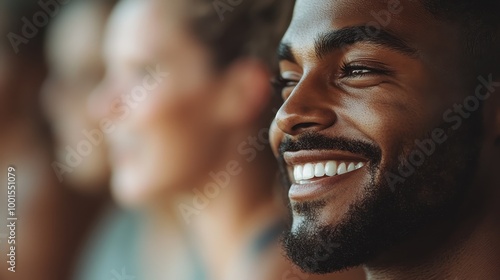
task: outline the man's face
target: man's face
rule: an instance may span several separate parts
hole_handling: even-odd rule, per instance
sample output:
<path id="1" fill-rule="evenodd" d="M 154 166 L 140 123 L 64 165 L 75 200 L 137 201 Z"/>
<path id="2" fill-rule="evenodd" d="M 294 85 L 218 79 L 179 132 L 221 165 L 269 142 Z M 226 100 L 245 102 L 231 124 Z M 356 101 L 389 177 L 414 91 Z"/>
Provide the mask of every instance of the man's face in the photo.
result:
<path id="1" fill-rule="evenodd" d="M 459 29 L 437 20 L 417 1 L 366 1 L 360 0 L 314 1 L 297 0 L 293 19 L 280 48 L 280 68 L 284 102 L 271 129 L 273 148 L 283 167 L 293 218 L 289 231 L 284 238 L 284 246 L 290 258 L 306 271 L 320 273 L 330 272 L 372 261 L 382 253 L 439 219 L 449 218 L 459 210 L 475 176 L 479 142 L 481 138 L 481 109 L 473 110 L 467 118 L 457 113 L 446 113 L 456 103 L 461 105 L 466 97 L 474 94 L 475 75 L 466 80 L 468 72 L 460 48 Z"/>

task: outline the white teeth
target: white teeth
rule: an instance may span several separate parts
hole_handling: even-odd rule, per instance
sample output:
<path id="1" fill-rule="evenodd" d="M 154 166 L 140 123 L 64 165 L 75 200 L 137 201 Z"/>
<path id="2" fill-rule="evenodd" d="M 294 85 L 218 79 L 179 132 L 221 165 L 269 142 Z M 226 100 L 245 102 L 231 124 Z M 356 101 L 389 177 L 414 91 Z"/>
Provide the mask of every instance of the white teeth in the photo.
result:
<path id="1" fill-rule="evenodd" d="M 305 165 L 303 169 L 303 173 L 302 180 L 308 180 L 314 178 L 314 165 L 310 163 L 309 163 Z"/>
<path id="2" fill-rule="evenodd" d="M 328 161 L 325 167 L 325 174 L 328 176 L 333 176 L 337 174 L 337 165 L 336 161 Z"/>
<path id="3" fill-rule="evenodd" d="M 294 178 L 295 182 L 307 181 L 314 178 L 320 178 L 326 176 L 330 177 L 343 174 L 354 171 L 363 167 L 366 164 L 363 162 L 338 162 L 332 160 L 332 161 L 313 163 L 309 163 L 302 165 L 295 165 L 293 171 Z"/>
<path id="4" fill-rule="evenodd" d="M 355 164 L 353 163 L 349 163 L 348 168 L 347 166 L 347 171 L 350 172 L 354 170 L 355 170 Z"/>
<path id="5" fill-rule="evenodd" d="M 294 168 L 294 175 L 295 181 L 299 181 L 302 180 L 303 167 L 300 165 L 296 165 Z"/>
<path id="6" fill-rule="evenodd" d="M 346 163 L 342 162 L 343 163 L 339 164 L 337 172 L 338 175 L 341 175 L 347 172 L 347 170 Z"/>
<path id="7" fill-rule="evenodd" d="M 325 174 L 325 167 L 323 163 L 317 163 L 315 166 L 315 171 L 314 173 L 315 177 L 321 177 L 325 176 L 326 172 Z"/>

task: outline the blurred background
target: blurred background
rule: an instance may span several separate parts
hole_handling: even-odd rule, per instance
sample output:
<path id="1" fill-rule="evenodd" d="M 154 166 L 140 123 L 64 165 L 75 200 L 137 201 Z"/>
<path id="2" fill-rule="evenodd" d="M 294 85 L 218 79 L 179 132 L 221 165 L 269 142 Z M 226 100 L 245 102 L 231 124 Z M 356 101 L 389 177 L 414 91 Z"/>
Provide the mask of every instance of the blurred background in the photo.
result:
<path id="1" fill-rule="evenodd" d="M 0 225 L 0 279 L 140 280 L 329 279 L 348 280 L 365 279 L 363 271 L 358 269 L 325 276 L 306 275 L 284 258 L 279 243 L 280 232 L 289 220 L 285 195 L 281 187 L 276 163 L 268 145 L 268 128 L 282 100 L 273 91 L 270 81 L 276 70 L 275 51 L 292 15 L 293 1 L 261 0 L 0 0 L 0 146 L 1 222 L 7 224 L 15 217 L 15 231 Z M 7 187 L 8 179 L 15 175 L 15 188 Z M 14 216 L 7 209 L 15 205 Z"/>

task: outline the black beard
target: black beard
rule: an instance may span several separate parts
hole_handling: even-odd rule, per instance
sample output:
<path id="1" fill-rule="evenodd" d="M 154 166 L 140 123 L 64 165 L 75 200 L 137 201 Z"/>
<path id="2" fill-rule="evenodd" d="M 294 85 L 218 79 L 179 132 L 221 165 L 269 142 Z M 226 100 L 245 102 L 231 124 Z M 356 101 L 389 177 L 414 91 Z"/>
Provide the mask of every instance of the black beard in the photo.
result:
<path id="1" fill-rule="evenodd" d="M 475 174 L 479 155 L 481 132 L 481 121 L 477 118 L 464 123 L 458 130 L 453 130 L 448 123 L 441 126 L 448 136 L 447 141 L 440 145 L 436 143 L 436 150 L 403 182 L 394 186 L 387 181 L 385 176 L 389 171 L 393 174 L 398 174 L 398 169 L 405 166 L 405 162 L 413 149 L 399 152 L 399 158 L 384 166 L 380 166 L 380 150 L 372 144 L 350 141 L 350 145 L 338 145 L 339 141 L 346 143 L 346 139 L 331 139 L 315 134 L 307 134 L 295 141 L 285 140 L 280 147 L 281 153 L 299 149 L 327 149 L 330 142 L 335 144 L 331 148 L 353 152 L 349 147 L 372 148 L 373 154 L 360 153 L 369 158 L 370 182 L 364 186 L 366 197 L 352 204 L 342 221 L 335 225 L 327 225 L 318 223 L 318 214 L 327 202 L 323 201 L 296 203 L 289 207 L 304 217 L 303 222 L 293 229 L 290 223 L 281 240 L 287 256 L 305 272 L 321 274 L 342 270 L 369 262 L 399 243 L 402 243 L 427 225 L 437 221 L 454 219 L 464 202 Z M 284 178 L 287 187 L 291 185 L 287 173 Z M 283 157 L 280 161 L 282 171 L 286 172 Z M 358 149 L 358 153 L 366 149 Z M 420 139 L 431 138 L 427 136 Z"/>

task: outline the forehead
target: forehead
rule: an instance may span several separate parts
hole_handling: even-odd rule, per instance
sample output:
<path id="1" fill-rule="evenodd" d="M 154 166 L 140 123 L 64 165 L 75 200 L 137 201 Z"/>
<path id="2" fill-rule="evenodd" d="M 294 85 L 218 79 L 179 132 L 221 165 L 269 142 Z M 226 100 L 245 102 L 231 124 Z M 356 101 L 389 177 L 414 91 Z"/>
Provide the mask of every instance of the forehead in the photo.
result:
<path id="1" fill-rule="evenodd" d="M 105 55 L 107 59 L 120 59 L 125 57 L 139 61 L 149 60 L 156 58 L 172 45 L 185 42 L 187 37 L 182 26 L 182 22 L 178 15 L 168 12 L 175 9 L 169 9 L 158 1 L 151 1 L 127 0 L 122 2 L 112 14 L 106 33 L 105 48 Z"/>
<path id="2" fill-rule="evenodd" d="M 446 23 L 438 20 L 424 8 L 420 1 L 411 0 L 322 0 L 315 1 L 297 0 L 292 21 L 282 41 L 291 46 L 295 53 L 314 53 L 314 44 L 321 34 L 348 27 L 359 26 L 364 28 L 366 34 L 376 34 L 377 30 L 388 31 L 408 43 L 411 47 L 424 52 L 429 51 L 433 53 L 449 53 L 451 49 L 456 49 L 459 36 L 458 29 L 450 23 Z"/>
<path id="3" fill-rule="evenodd" d="M 73 63 L 80 60 L 84 64 L 90 55 L 98 57 L 100 55 L 102 40 L 102 31 L 104 27 L 106 18 L 105 11 L 106 6 L 100 6 L 96 4 L 86 3 L 75 7 L 57 21 L 50 31 L 48 38 L 49 54 L 49 58 L 52 63 Z"/>

